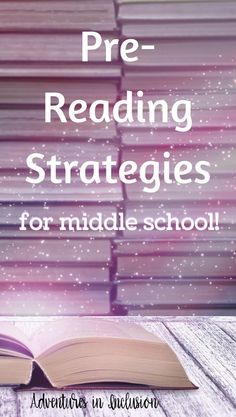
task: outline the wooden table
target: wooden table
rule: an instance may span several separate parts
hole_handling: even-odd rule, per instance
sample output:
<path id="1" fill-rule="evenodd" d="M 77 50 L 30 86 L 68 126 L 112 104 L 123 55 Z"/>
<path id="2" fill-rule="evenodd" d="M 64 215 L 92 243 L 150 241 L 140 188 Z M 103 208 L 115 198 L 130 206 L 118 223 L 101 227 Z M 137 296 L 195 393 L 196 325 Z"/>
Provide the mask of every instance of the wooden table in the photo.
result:
<path id="1" fill-rule="evenodd" d="M 108 409 L 107 404 L 111 391 L 85 391 L 77 392 L 77 395 L 85 396 L 88 403 L 86 410 L 72 410 L 52 409 L 42 410 L 30 407 L 33 392 L 20 392 L 16 393 L 10 388 L 0 388 L 0 417 L 78 417 L 103 417 L 117 416 L 182 417 L 186 416 L 193 417 L 236 417 L 236 383 L 235 379 L 236 371 L 236 318 L 230 317 L 194 317 L 181 317 L 177 318 L 167 317 L 123 317 L 119 320 L 128 320 L 137 322 L 152 332 L 159 335 L 172 346 L 182 362 L 190 378 L 200 388 L 195 391 L 150 391 L 131 392 L 131 396 L 140 395 L 159 398 L 160 403 L 158 409 L 138 410 L 120 410 L 112 411 Z M 39 318 L 0 318 L 0 320 L 14 320 L 15 325 L 31 333 L 46 320 L 51 319 Z M 100 410 L 92 409 L 91 400 L 93 395 L 101 397 L 105 402 L 104 408 Z M 60 396 L 61 392 L 46 392 L 47 396 Z M 125 391 L 112 391 L 118 396 L 125 396 Z M 42 392 L 36 393 L 37 398 L 42 397 Z"/>

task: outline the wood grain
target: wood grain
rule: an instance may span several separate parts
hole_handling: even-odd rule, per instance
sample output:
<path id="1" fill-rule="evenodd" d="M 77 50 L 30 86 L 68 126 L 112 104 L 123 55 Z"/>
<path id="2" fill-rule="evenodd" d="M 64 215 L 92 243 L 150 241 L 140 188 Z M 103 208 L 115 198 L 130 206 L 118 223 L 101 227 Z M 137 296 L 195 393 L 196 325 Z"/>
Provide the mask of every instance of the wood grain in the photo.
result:
<path id="1" fill-rule="evenodd" d="M 168 323 L 167 327 L 185 348 L 205 370 L 208 377 L 212 379 L 219 388 L 229 399 L 232 404 L 236 405 L 235 377 L 236 363 L 236 356 L 235 351 L 236 347 L 232 339 L 223 332 L 215 325 L 208 326 L 204 323 L 193 323 L 195 322 L 187 324 L 179 323 Z"/>
<path id="2" fill-rule="evenodd" d="M 234 408 L 233 406 L 211 379 L 209 379 L 201 365 L 201 364 L 196 363 L 195 359 L 190 353 L 186 351 L 185 346 L 180 344 L 177 338 L 175 338 L 171 335 L 166 326 L 162 324 L 158 324 L 154 322 L 145 324 L 143 320 L 144 327 L 155 334 L 158 334 L 172 346 L 185 367 L 190 378 L 199 388 L 197 391 L 191 392 L 183 391 L 177 392 L 170 391 L 156 392 L 157 397 L 159 398 L 166 413 L 172 417 L 186 416 L 186 417 L 190 415 L 195 417 L 202 416 L 206 417 L 219 416 L 223 417 L 232 415 Z M 205 340 L 202 344 L 199 354 L 201 354 L 204 350 L 205 343 L 209 341 Z M 195 323 L 194 319 L 192 319 L 192 323 Z"/>
<path id="3" fill-rule="evenodd" d="M 231 395 L 229 396 L 226 388 L 228 383 L 225 373 L 229 372 L 230 365 L 227 361 L 232 353 L 228 352 L 221 362 L 223 369 L 218 367 L 219 361 L 219 344 L 215 345 L 217 340 L 223 345 L 222 352 L 229 346 L 229 337 L 223 329 L 235 327 L 235 317 L 228 318 L 222 317 L 203 318 L 177 317 L 152 317 L 144 318 L 133 317 L 129 318 L 113 318 L 109 320 L 121 320 L 139 323 L 152 333 L 157 334 L 172 346 L 187 371 L 188 375 L 199 388 L 195 391 L 139 391 L 131 392 L 132 395 L 156 396 L 160 402 L 160 407 L 156 410 L 145 410 L 145 417 L 190 417 L 233 417 L 235 410 Z M 20 392 L 16 394 L 9 388 L 0 388 L 0 410 L 3 417 L 42 417 L 42 410 L 30 409 L 30 404 L 32 400 L 32 392 Z M 91 400 L 94 395 L 101 397 L 103 401 L 107 402 L 109 397 L 109 391 L 100 390 L 94 391 L 76 391 L 77 396 L 85 396 L 89 404 L 87 409 L 83 412 L 79 410 L 65 412 L 72 417 L 78 416 L 93 417 L 107 417 L 112 412 L 106 407 L 102 410 L 92 409 Z M 16 326 L 30 335 L 45 322 L 53 319 L 49 317 L 45 318 L 38 317 L 28 320 L 18 317 L 14 318 Z M 116 410 L 111 414 L 118 417 L 135 416 L 140 417 L 144 415 L 144 411 L 135 410 Z M 43 415 L 47 417 L 64 417 L 66 413 L 62 410 L 43 410 Z M 61 392 L 44 391 L 47 395 L 60 396 Z M 113 392 L 118 396 L 125 395 L 122 390 Z M 11 317 L 0 318 L 0 322 L 4 320 L 13 321 Z M 213 363 L 216 367 L 216 372 L 212 372 Z M 38 392 L 35 397 L 39 398 L 42 393 Z M 204 333 L 201 341 L 199 332 Z M 225 382 L 219 385 L 219 378 Z"/>
<path id="4" fill-rule="evenodd" d="M 218 322 L 216 321 L 217 324 L 221 329 L 224 332 L 230 337 L 231 337 L 234 342 L 236 341 L 236 323 L 234 322 Z"/>

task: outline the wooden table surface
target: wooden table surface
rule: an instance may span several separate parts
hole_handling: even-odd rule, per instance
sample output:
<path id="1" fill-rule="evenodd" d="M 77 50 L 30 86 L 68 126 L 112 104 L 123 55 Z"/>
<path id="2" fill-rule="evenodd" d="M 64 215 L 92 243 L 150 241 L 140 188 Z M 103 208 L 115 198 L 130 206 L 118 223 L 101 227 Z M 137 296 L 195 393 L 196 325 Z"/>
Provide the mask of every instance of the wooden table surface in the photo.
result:
<path id="1" fill-rule="evenodd" d="M 148 330 L 162 337 L 172 346 L 182 362 L 190 378 L 200 389 L 192 391 L 171 391 L 167 390 L 159 391 L 130 391 L 131 396 L 139 395 L 158 398 L 160 402 L 158 409 L 138 410 L 121 410 L 111 411 L 108 407 L 108 400 L 111 393 L 120 396 L 124 396 L 126 391 L 97 391 L 93 392 L 85 391 L 77 392 L 77 395 L 85 396 L 89 406 L 84 410 L 78 409 L 74 410 L 52 409 L 41 410 L 36 408 L 30 408 L 33 393 L 25 391 L 16 393 L 10 388 L 0 388 L 0 417 L 65 417 L 69 416 L 76 417 L 124 416 L 177 417 L 232 417 L 236 416 L 236 383 L 235 379 L 236 371 L 236 317 L 181 317 L 177 318 L 167 317 L 123 317 L 119 320 L 126 320 L 138 322 Z M 32 332 L 45 321 L 51 319 L 39 318 L 0 318 L 1 321 L 8 320 L 14 321 L 15 325 L 27 332 Z M 91 400 L 93 395 L 101 397 L 105 400 L 104 408 L 100 410 L 92 409 Z M 45 391 L 48 397 L 53 396 L 60 396 L 61 392 L 56 392 Z M 42 396 L 42 392 L 35 393 L 38 399 Z M 109 318 L 113 320 L 118 318 Z"/>

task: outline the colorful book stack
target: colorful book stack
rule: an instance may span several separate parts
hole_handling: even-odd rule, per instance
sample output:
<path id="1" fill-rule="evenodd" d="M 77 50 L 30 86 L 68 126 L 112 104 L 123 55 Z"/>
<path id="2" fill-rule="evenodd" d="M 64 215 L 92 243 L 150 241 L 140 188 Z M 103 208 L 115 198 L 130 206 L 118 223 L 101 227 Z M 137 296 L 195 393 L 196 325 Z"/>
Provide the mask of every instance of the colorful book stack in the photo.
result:
<path id="1" fill-rule="evenodd" d="M 236 156 L 236 60 L 235 55 L 236 29 L 236 1 L 117 0 L 22 1 L 0 2 L 0 215 L 0 314 L 34 315 L 165 314 L 232 314 L 236 309 L 236 224 L 235 220 L 236 198 L 235 160 Z M 152 193 L 145 192 L 144 185 L 137 175 L 136 182 L 128 185 L 107 184 L 104 171 L 98 184 L 85 186 L 75 174 L 70 184 L 65 183 L 64 172 L 60 167 L 57 173 L 58 184 L 52 184 L 47 162 L 54 154 L 59 161 L 78 161 L 78 167 L 87 160 L 103 162 L 109 154 L 117 163 L 133 159 L 139 168 L 146 160 L 161 162 L 166 150 L 169 154 L 171 184 L 163 181 L 163 162 L 160 166 L 160 189 Z M 133 114 L 137 114 L 137 91 L 143 91 L 145 121 L 130 123 L 93 123 L 86 114 L 87 122 L 77 125 L 70 121 L 62 124 L 54 114 L 52 123 L 45 123 L 44 106 L 45 92 L 59 92 L 65 96 L 64 110 L 67 115 L 69 104 L 78 97 L 90 104 L 97 99 L 108 100 L 112 105 L 119 99 L 125 98 L 127 90 L 134 91 Z M 154 49 L 139 49 L 139 60 L 129 63 L 121 62 L 118 52 L 114 47 L 111 63 L 104 62 L 104 51 L 102 47 L 92 53 L 88 63 L 83 63 L 81 57 L 82 30 L 98 31 L 105 38 L 135 38 L 144 46 L 154 45 Z M 104 218 L 119 211 L 138 220 L 138 226 L 136 231 L 97 231 L 79 227 L 74 230 L 60 230 L 61 217 L 70 218 L 75 227 L 78 219 L 93 219 L 99 211 Z M 193 166 L 200 160 L 210 161 L 210 181 L 204 185 L 195 182 L 196 170 L 191 173 L 192 182 L 180 186 L 173 179 L 175 165 L 182 160 L 192 161 Z M 186 132 L 177 132 L 171 116 L 171 109 L 176 100 L 192 101 L 192 129 Z M 219 216 L 219 230 L 175 230 L 176 216 L 180 221 L 187 217 L 207 217 L 216 211 Z M 41 165 L 46 173 L 44 181 L 36 185 L 25 182 L 29 171 L 26 165 L 27 156 L 34 152 L 45 155 Z M 159 117 L 155 123 L 148 122 L 148 102 L 163 99 L 169 104 L 169 123 L 163 123 Z M 145 230 L 144 223 L 147 217 L 155 218 L 164 216 L 167 225 L 168 216 L 172 217 L 168 230 Z M 39 226 L 42 217 L 52 217 L 49 231 Z M 24 229 L 21 225 L 21 213 L 25 213 Z M 150 166 L 149 179 L 153 175 Z"/>
<path id="2" fill-rule="evenodd" d="M 190 132 L 178 133 L 172 123 L 127 123 L 119 126 L 123 145 L 122 160 L 133 159 L 140 166 L 145 160 L 162 161 L 164 151 L 170 152 L 171 175 L 175 164 L 181 160 L 188 160 L 193 164 L 201 160 L 210 161 L 210 181 L 205 186 L 193 183 L 179 186 L 174 180 L 172 184 L 166 184 L 161 180 L 160 190 L 155 193 L 146 193 L 141 181 L 126 186 L 125 212 L 127 217 L 135 217 L 138 221 L 138 230 L 127 231 L 116 242 L 117 270 L 115 277 L 117 291 L 114 312 L 122 309 L 129 314 L 231 314 L 235 312 L 236 290 L 235 228 L 236 190 L 235 160 L 236 156 L 236 121 L 234 116 L 236 109 L 236 64 L 235 55 L 236 1 L 200 1 L 118 0 L 118 18 L 123 37 L 137 38 L 142 45 L 154 45 L 155 49 L 139 49 L 139 61 L 123 63 L 122 76 L 122 95 L 128 90 L 144 92 L 145 101 L 165 98 L 170 108 L 177 99 L 191 100 L 193 126 Z M 219 230 L 192 231 L 168 230 L 144 230 L 144 219 L 150 217 L 155 219 L 168 213 L 181 219 L 189 216 L 193 218 L 207 216 L 209 212 L 219 212 Z M 170 223 L 175 225 L 175 219 Z"/>
<path id="3" fill-rule="evenodd" d="M 112 103 L 116 102 L 120 72 L 117 51 L 113 51 L 113 63 L 104 63 L 102 49 L 92 55 L 89 63 L 82 63 L 81 52 L 81 38 L 83 30 L 96 30 L 108 39 L 116 36 L 117 26 L 113 0 L 83 1 L 33 1 L 0 1 L 0 29 L 1 33 L 0 56 L 0 205 L 0 270 L 0 314 L 33 315 L 110 314 L 110 279 L 112 238 L 116 235 L 112 232 L 101 232 L 81 230 L 71 231 L 59 231 L 59 217 L 94 217 L 99 210 L 105 217 L 115 210 L 122 199 L 121 185 L 107 185 L 104 179 L 94 187 L 81 185 L 74 174 L 72 184 L 51 184 L 48 172 L 42 184 L 34 185 L 25 181 L 29 171 L 26 165 L 26 157 L 34 152 L 43 154 L 45 158 L 41 165 L 47 169 L 46 162 L 54 154 L 61 161 L 77 160 L 79 164 L 87 160 L 103 160 L 106 155 L 111 155 L 116 161 L 118 156 L 116 127 L 114 123 L 96 125 L 89 121 L 78 126 L 71 122 L 64 124 L 56 118 L 49 124 L 44 123 L 44 92 L 61 92 L 65 97 L 65 112 L 70 101 L 81 98 L 89 103 L 97 99 L 106 99 Z M 39 217 L 53 217 L 49 232 L 39 227 Z M 20 230 L 20 217 L 23 212 L 29 213 L 24 230 Z M 34 216 L 34 230 L 29 226 Z M 59 168 L 58 179 L 64 175 Z"/>

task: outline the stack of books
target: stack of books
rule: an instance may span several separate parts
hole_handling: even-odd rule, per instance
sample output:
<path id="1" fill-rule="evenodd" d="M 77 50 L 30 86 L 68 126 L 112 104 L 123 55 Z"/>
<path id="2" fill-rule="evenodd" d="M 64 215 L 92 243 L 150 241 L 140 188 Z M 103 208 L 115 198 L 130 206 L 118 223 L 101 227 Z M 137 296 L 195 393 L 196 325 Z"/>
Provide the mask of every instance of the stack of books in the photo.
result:
<path id="1" fill-rule="evenodd" d="M 221 314 L 231 314 L 235 312 L 235 289 L 236 267 L 235 246 L 234 242 L 224 240 L 215 241 L 199 240 L 195 241 L 167 240 L 157 240 L 149 241 L 125 239 L 116 241 L 117 267 L 116 279 L 117 297 L 113 307 L 115 312 L 123 312 L 127 314 L 158 315 Z"/>
<path id="2" fill-rule="evenodd" d="M 118 18 L 123 37 L 137 38 L 141 45 L 154 45 L 154 49 L 139 49 L 137 62 L 123 62 L 121 95 L 125 95 L 127 90 L 142 91 L 146 102 L 164 99 L 169 104 L 169 114 L 175 101 L 184 99 L 192 101 L 192 129 L 184 133 L 176 131 L 173 122 L 163 123 L 159 119 L 155 124 L 148 121 L 119 124 L 122 141 L 122 160 L 134 160 L 139 167 L 146 160 L 163 162 L 163 152 L 168 151 L 170 156 L 172 180 L 174 166 L 181 160 L 190 161 L 194 166 L 199 160 L 209 161 L 210 180 L 206 185 L 195 184 L 196 172 L 192 171 L 190 184 L 179 185 L 174 180 L 170 185 L 163 182 L 163 168 L 160 169 L 160 190 L 153 193 L 144 192 L 144 185 L 137 176 L 136 182 L 125 187 L 125 217 L 135 217 L 139 223 L 136 231 L 126 230 L 116 243 L 117 269 L 115 276 L 117 291 L 114 307 L 115 312 L 123 311 L 130 314 L 233 314 L 236 302 L 236 267 L 235 263 L 236 235 L 234 215 L 236 207 L 235 191 L 236 187 L 235 155 L 236 147 L 236 125 L 234 116 L 236 109 L 236 62 L 235 58 L 236 24 L 236 2 L 202 1 L 118 0 Z M 205 217 L 209 212 L 219 212 L 219 229 L 199 231 L 194 228 L 190 230 L 144 230 L 144 219 L 163 217 L 168 213 L 181 220 L 186 217 Z M 150 169 L 149 178 L 154 174 Z M 166 225 L 164 218 L 162 226 Z"/>
<path id="3" fill-rule="evenodd" d="M 101 183 L 87 186 L 80 182 L 77 170 L 73 170 L 73 181 L 66 185 L 62 167 L 58 169 L 57 178 L 62 180 L 61 184 L 52 184 L 46 163 L 55 154 L 59 161 L 78 161 L 78 166 L 88 160 L 102 162 L 108 154 L 118 161 L 117 132 L 115 122 L 95 124 L 90 121 L 80 124 L 69 121 L 63 124 L 54 112 L 52 123 L 45 123 L 44 105 L 46 92 L 59 92 L 65 97 L 64 111 L 68 116 L 68 105 L 76 99 L 84 100 L 89 104 L 98 99 L 109 100 L 112 105 L 117 100 L 121 69 L 118 60 L 118 49 L 114 50 L 111 64 L 104 61 L 104 46 L 90 55 L 89 63 L 82 62 L 82 30 L 98 31 L 106 40 L 117 36 L 117 25 L 114 2 L 110 0 L 86 1 L 39 1 L 32 0 L 25 2 L 0 2 L 0 30 L 1 34 L 0 57 L 0 200 L 0 235 L 1 259 L 0 294 L 1 314 L 32 315 L 110 314 L 110 279 L 112 238 L 116 237 L 116 232 L 79 229 L 60 230 L 60 217 L 92 219 L 99 211 L 105 217 L 116 210 L 123 198 L 120 182 L 109 186 L 101 172 Z M 26 163 L 27 157 L 33 153 L 43 154 L 45 158 L 39 162 L 45 173 L 45 180 L 37 185 L 26 182 L 27 176 L 38 176 L 29 170 Z M 39 218 L 52 217 L 49 230 L 39 226 Z M 28 213 L 25 219 L 24 228 L 21 228 L 21 213 Z"/>
<path id="4" fill-rule="evenodd" d="M 236 1 L 156 0 L 120 0 L 42 1 L 30 0 L 24 2 L 0 1 L 0 147 L 0 296 L 1 314 L 43 315 L 106 314 L 233 314 L 236 304 L 236 284 L 235 245 L 236 174 L 235 170 L 236 146 L 236 62 L 235 55 L 236 27 Z M 134 123 L 117 123 L 113 120 L 95 124 L 89 117 L 89 111 L 85 111 L 86 123 L 61 122 L 54 111 L 52 123 L 45 123 L 45 92 L 59 92 L 65 97 L 64 112 L 68 117 L 68 107 L 73 100 L 82 99 L 89 105 L 98 99 L 109 101 L 111 105 L 127 96 L 127 90 L 132 90 Z M 102 164 L 108 155 L 118 163 L 113 175 L 118 179 L 118 167 L 121 162 L 131 160 L 137 163 L 137 174 L 133 183 L 124 185 L 118 180 L 113 184 L 107 184 L 105 169 L 100 172 L 100 182 L 88 185 L 80 181 L 78 169 L 73 169 L 71 182 L 66 184 L 63 162 L 77 161 L 79 166 L 88 160 Z M 134 38 L 142 45 L 155 47 L 139 49 L 137 61 L 127 63 L 120 60 L 118 48 L 112 48 L 112 62 L 105 62 L 104 45 L 91 53 L 89 62 L 82 62 L 82 34 L 84 30 L 98 31 L 103 39 Z M 165 217 L 162 226 L 167 224 L 168 213 L 182 221 L 186 217 L 208 217 L 210 213 L 218 213 L 217 230 L 208 229 L 201 231 L 194 226 L 191 230 L 179 230 L 174 228 L 145 230 L 145 218 Z M 95 218 L 99 212 L 104 219 L 118 212 L 138 220 L 137 230 L 91 230 L 78 226 L 78 220 Z M 160 162 L 160 190 L 147 193 L 138 174 L 140 166 L 147 160 Z M 177 100 L 189 100 L 192 104 L 192 128 L 185 132 L 176 131 L 176 125 L 183 126 L 184 121 L 175 122 L 171 109 Z M 38 175 L 27 167 L 27 156 L 33 153 L 44 154 L 39 164 L 45 173 L 45 179 L 39 184 L 27 183 L 26 178 Z M 163 99 L 168 105 L 168 122 L 161 121 L 158 106 L 156 122 L 148 121 L 148 99 L 152 102 Z M 190 161 L 193 166 L 189 183 L 179 185 L 174 179 L 174 166 L 182 160 Z M 206 185 L 195 182 L 197 176 L 196 163 L 201 160 L 208 161 L 210 180 Z M 47 163 L 53 155 L 62 163 L 57 172 L 58 184 L 53 184 Z M 163 181 L 163 155 L 169 151 L 170 183 Z M 138 122 L 138 94 L 142 90 L 145 121 Z M 52 217 L 49 230 L 40 226 L 40 219 Z M 61 228 L 61 216 L 71 220 L 73 227 Z M 152 188 L 151 180 L 153 172 L 150 166 L 147 172 L 148 188 Z M 178 118 L 183 117 L 183 110 L 179 109 Z M 22 213 L 26 214 L 22 228 Z"/>
<path id="5" fill-rule="evenodd" d="M 81 61 L 81 41 L 82 31 L 98 31 L 109 40 L 117 30 L 114 1 L 110 0 L 85 0 L 77 2 L 69 0 L 64 3 L 57 1 L 49 1 L 39 2 L 35 0 L 31 0 L 21 4 L 17 1 L 11 1 L 10 6 L 8 1 L 2 1 L 0 5 L 0 21 L 1 41 L 0 75 L 4 77 L 16 77 L 23 76 L 27 78 L 34 77 L 50 77 L 61 79 L 79 77 L 87 78 L 96 77 L 100 79 L 114 78 L 120 75 L 119 67 L 113 61 L 110 65 L 104 64 L 104 50 L 101 48 L 90 57 L 90 64 L 83 65 Z M 117 57 L 117 53 L 114 49 L 114 61 Z"/>
<path id="6" fill-rule="evenodd" d="M 223 9 L 222 4 L 219 0 L 202 0 L 199 8 L 199 2 L 192 0 L 116 0 L 120 6 L 119 13 L 119 18 L 122 23 L 122 34 L 125 36 L 145 39 L 156 38 L 199 38 L 201 33 L 203 38 L 220 37 L 236 35 L 234 21 L 236 14 L 236 8 L 234 0 L 227 1 L 227 6 Z"/>
<path id="7" fill-rule="evenodd" d="M 68 239 L 42 239 L 0 239 L 1 255 L 1 277 L 0 294 L 1 314 L 10 315 L 73 315 L 110 314 L 110 294 L 109 269 L 111 258 L 111 245 L 108 240 Z"/>

